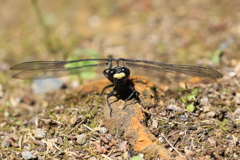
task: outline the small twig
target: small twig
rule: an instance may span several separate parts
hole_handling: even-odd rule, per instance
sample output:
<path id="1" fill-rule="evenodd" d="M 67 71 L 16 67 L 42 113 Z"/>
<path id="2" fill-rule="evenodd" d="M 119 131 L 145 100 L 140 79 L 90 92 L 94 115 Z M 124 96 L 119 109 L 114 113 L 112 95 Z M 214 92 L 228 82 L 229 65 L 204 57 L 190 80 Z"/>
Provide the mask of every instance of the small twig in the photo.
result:
<path id="1" fill-rule="evenodd" d="M 113 150 L 110 150 L 110 151 L 107 156 L 107 157 L 111 157 L 110 156 L 113 152 Z"/>
<path id="2" fill-rule="evenodd" d="M 84 124 L 82 125 L 91 131 L 95 131 L 93 129 Z"/>
<path id="3" fill-rule="evenodd" d="M 62 150 L 54 143 L 56 142 L 52 142 L 56 149 L 60 151 Z"/>
<path id="4" fill-rule="evenodd" d="M 23 137 L 23 135 L 20 135 L 19 142 L 18 140 L 19 149 L 22 149 Z"/>
<path id="5" fill-rule="evenodd" d="M 79 123 L 67 133 L 69 135 L 70 134 L 76 129 L 86 120 L 88 116 L 86 117 Z"/>
<path id="6" fill-rule="evenodd" d="M 65 124 L 57 120 L 51 119 L 45 119 L 43 119 L 45 118 L 39 119 L 47 124 L 51 123 L 52 122 L 56 123 L 60 125 L 64 126 Z"/>
<path id="7" fill-rule="evenodd" d="M 161 135 L 167 142 L 181 157 L 184 157 L 174 146 L 170 143 L 164 135 L 162 132 Z"/>
<path id="8" fill-rule="evenodd" d="M 68 135 L 72 133 L 75 129 L 79 128 L 80 125 L 88 118 L 90 114 L 93 110 L 93 109 L 89 112 L 88 116 L 87 116 L 79 123 L 73 128 L 68 132 Z"/>
<path id="9" fill-rule="evenodd" d="M 37 115 L 35 119 L 35 123 L 36 129 L 38 127 L 39 123 L 38 124 L 39 120 L 38 116 Z"/>
<path id="10" fill-rule="evenodd" d="M 178 142 L 180 140 L 180 136 L 179 135 L 177 139 L 174 143 L 173 146 L 175 146 Z"/>

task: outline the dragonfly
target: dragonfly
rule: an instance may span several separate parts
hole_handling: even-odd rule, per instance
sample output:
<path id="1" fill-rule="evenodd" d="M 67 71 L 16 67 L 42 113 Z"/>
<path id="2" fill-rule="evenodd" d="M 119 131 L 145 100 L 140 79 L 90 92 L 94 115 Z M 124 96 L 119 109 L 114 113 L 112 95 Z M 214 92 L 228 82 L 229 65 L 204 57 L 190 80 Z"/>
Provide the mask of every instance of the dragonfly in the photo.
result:
<path id="1" fill-rule="evenodd" d="M 12 77 L 19 79 L 39 79 L 59 77 L 68 75 L 73 74 L 77 74 L 82 72 L 87 71 L 92 68 L 105 67 L 103 74 L 111 83 L 113 83 L 103 88 L 102 94 L 106 88 L 114 87 L 107 96 L 106 101 L 110 111 L 110 118 L 112 114 L 112 108 L 109 102 L 109 98 L 113 96 L 115 92 L 119 89 L 124 89 L 130 91 L 130 93 L 125 100 L 125 104 L 123 110 L 125 109 L 127 105 L 126 102 L 132 98 L 136 98 L 141 105 L 143 106 L 139 98 L 139 94 L 132 85 L 128 82 L 131 72 L 129 67 L 141 70 L 142 69 L 151 72 L 153 71 L 159 73 L 170 73 L 177 74 L 179 73 L 187 75 L 192 76 L 204 77 L 214 79 L 222 78 L 223 76 L 221 73 L 211 68 L 199 66 L 186 65 L 172 64 L 153 61 L 133 59 L 129 59 L 119 58 L 117 59 L 111 58 L 107 59 L 84 59 L 64 61 L 33 61 L 20 63 L 13 66 L 9 69 L 11 70 L 20 71 Z M 93 64 L 85 64 L 77 66 L 72 67 L 68 67 L 69 64 L 77 64 L 81 62 L 92 62 Z"/>

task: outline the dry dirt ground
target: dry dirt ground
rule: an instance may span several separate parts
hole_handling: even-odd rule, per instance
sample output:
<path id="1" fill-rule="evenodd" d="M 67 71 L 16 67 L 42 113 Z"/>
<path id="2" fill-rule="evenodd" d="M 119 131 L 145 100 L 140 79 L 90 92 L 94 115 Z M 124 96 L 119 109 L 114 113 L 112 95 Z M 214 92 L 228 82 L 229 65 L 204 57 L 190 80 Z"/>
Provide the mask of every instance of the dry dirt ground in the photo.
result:
<path id="1" fill-rule="evenodd" d="M 240 159 L 240 32 L 240 1 L 230 1 L 199 0 L 171 1 L 165 2 L 156 0 L 90 1 L 65 1 L 61 0 L 53 2 L 32 0 L 10 1 L 2 0 L 0 7 L 0 114 L 0 159 L 120 159 L 136 159 Z M 106 58 L 110 55 L 119 58 L 125 58 L 151 60 L 163 62 L 207 66 L 215 69 L 223 74 L 223 78 L 215 80 L 200 79 L 196 77 L 183 77 L 161 73 L 143 72 L 130 67 L 133 72 L 129 81 L 139 93 L 139 97 L 142 105 L 134 98 L 127 101 L 127 107 L 123 110 L 124 104 L 124 94 L 118 93 L 109 99 L 113 110 L 111 118 L 106 101 L 106 95 L 111 91 L 110 87 L 101 95 L 103 88 L 111 83 L 101 74 L 88 73 L 59 79 L 63 84 L 61 88 L 41 94 L 36 93 L 33 86 L 39 84 L 31 80 L 17 80 L 12 78 L 14 73 L 8 69 L 13 65 L 24 61 L 45 60 L 61 60 L 89 58 Z"/>

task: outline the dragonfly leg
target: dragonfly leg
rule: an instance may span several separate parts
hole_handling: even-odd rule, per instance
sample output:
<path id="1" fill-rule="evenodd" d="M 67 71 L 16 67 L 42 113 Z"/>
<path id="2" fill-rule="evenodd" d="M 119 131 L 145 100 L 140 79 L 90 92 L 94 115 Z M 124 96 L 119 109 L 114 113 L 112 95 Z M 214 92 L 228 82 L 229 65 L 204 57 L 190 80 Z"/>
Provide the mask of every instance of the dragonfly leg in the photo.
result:
<path id="1" fill-rule="evenodd" d="M 114 84 L 110 84 L 112 85 L 108 85 L 104 87 L 100 95 L 102 96 L 102 95 L 107 88 L 114 87 Z"/>
<path id="2" fill-rule="evenodd" d="M 107 95 L 106 101 L 108 106 L 110 110 L 110 117 L 112 117 L 112 106 L 111 108 L 109 101 L 108 100 L 112 95 L 113 97 L 114 92 L 116 91 L 116 87 L 114 87 L 112 91 Z"/>
<path id="3" fill-rule="evenodd" d="M 139 93 L 133 88 L 134 87 L 130 85 L 126 86 L 129 87 L 126 89 L 129 89 L 133 92 L 127 97 L 129 98 L 125 99 L 125 104 L 123 108 L 123 111 L 127 106 L 126 102 L 130 99 L 133 97 L 131 96 L 135 96 L 136 100 L 137 98 L 138 103 L 142 105 L 143 106 L 141 102 L 139 97 Z"/>

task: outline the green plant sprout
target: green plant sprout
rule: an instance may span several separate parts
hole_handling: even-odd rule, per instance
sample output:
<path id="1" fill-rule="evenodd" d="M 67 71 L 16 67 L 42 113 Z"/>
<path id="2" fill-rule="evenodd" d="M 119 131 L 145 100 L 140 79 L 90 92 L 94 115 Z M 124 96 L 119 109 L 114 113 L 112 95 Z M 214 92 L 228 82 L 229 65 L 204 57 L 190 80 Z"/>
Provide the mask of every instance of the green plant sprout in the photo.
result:
<path id="1" fill-rule="evenodd" d="M 179 91 L 182 92 L 188 92 L 188 94 L 184 96 L 181 96 L 181 101 L 188 106 L 186 106 L 187 111 L 192 112 L 195 110 L 194 102 L 196 101 L 196 96 L 197 96 L 199 92 L 199 88 L 197 87 L 192 88 L 194 89 L 188 89 L 186 84 L 185 82 L 186 89 L 180 88 Z"/>

